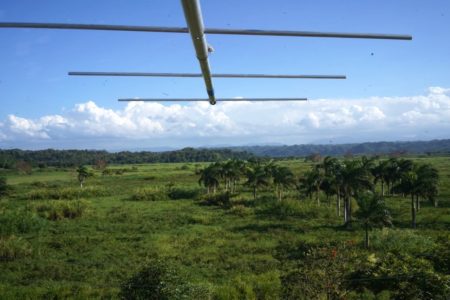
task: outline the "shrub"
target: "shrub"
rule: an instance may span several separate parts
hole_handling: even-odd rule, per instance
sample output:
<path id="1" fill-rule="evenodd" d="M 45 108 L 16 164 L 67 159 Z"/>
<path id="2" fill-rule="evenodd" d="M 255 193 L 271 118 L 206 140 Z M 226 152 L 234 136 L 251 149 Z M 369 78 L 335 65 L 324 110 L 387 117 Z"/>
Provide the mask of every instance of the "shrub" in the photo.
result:
<path id="1" fill-rule="evenodd" d="M 45 220 L 44 220 L 35 214 L 24 210 L 11 210 L 7 211 L 1 212 L 0 217 L 0 235 L 6 235 L 22 233 L 35 232 L 41 230 L 45 225 Z"/>
<path id="2" fill-rule="evenodd" d="M 88 202 L 83 200 L 73 200 L 71 201 L 48 201 L 44 203 L 38 204 L 34 206 L 35 211 L 42 217 L 53 221 L 65 219 L 73 219 L 81 217 L 85 212 L 88 206 Z"/>
<path id="3" fill-rule="evenodd" d="M 358 269 L 348 276 L 348 288 L 355 290 L 361 290 L 366 289 L 376 293 L 389 290 L 393 299 L 447 299 L 450 295 L 450 276 L 437 273 L 430 262 L 421 258 L 417 258 L 407 254 L 399 254 L 385 253 L 385 255 L 372 259 L 372 263 L 364 263 L 358 264 Z"/>
<path id="4" fill-rule="evenodd" d="M 30 244 L 25 240 L 19 237 L 13 235 L 8 237 L 0 238 L 0 260 L 12 260 L 30 255 L 32 251 Z"/>
<path id="5" fill-rule="evenodd" d="M 188 188 L 171 188 L 167 193 L 169 198 L 173 200 L 184 199 L 193 199 L 197 198 L 200 193 L 200 189 Z"/>
<path id="6" fill-rule="evenodd" d="M 231 199 L 232 195 L 228 192 L 223 192 L 225 193 L 210 194 L 203 196 L 202 199 L 201 204 L 206 205 L 211 205 L 220 206 L 226 208 L 230 208 L 231 206 Z"/>
<path id="7" fill-rule="evenodd" d="M 167 194 L 163 191 L 158 189 L 140 188 L 133 193 L 130 199 L 130 200 L 137 201 L 159 201 L 168 200 L 168 198 Z"/>
<path id="8" fill-rule="evenodd" d="M 353 245 L 344 243 L 328 244 L 319 243 L 319 244 L 300 243 L 296 245 L 279 245 L 279 256 L 291 259 L 295 262 L 295 268 L 286 273 L 282 277 L 282 299 L 343 299 L 346 292 L 346 275 L 351 269 L 353 264 L 357 264 L 360 259 Z"/>
<path id="9" fill-rule="evenodd" d="M 186 279 L 180 271 L 168 262 L 157 259 L 153 259 L 146 267 L 122 284 L 121 290 L 119 297 L 123 299 L 153 299 L 157 300 L 174 299 L 206 299 L 210 298 L 210 292 L 208 288 L 190 283 Z"/>

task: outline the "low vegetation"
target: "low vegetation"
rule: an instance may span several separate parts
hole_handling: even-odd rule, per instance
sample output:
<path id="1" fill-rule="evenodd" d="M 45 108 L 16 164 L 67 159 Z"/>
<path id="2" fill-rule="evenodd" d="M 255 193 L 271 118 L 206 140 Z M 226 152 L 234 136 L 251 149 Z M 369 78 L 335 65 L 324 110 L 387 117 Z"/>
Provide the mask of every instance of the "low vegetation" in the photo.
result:
<path id="1" fill-rule="evenodd" d="M 86 167 L 45 168 L 33 167 L 31 174 L 11 169 L 0 169 L 0 198 L 0 299 L 58 299 L 62 298 L 95 299 L 386 299 L 448 299 L 450 295 L 450 162 L 448 157 L 374 159 L 363 157 L 340 159 L 326 157 L 315 161 L 293 160 L 231 159 L 211 163 L 149 164 L 118 166 L 103 161 Z"/>

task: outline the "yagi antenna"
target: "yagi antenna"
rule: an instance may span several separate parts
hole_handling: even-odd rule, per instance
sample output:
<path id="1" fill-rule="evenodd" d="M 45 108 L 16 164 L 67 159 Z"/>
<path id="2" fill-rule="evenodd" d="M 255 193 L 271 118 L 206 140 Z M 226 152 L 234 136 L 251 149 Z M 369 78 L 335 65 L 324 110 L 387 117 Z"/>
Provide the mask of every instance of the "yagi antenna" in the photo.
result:
<path id="1" fill-rule="evenodd" d="M 203 77 L 208 98 L 204 99 L 199 98 L 191 99 L 119 99 L 119 101 L 206 101 L 213 105 L 218 101 L 305 101 L 307 98 L 251 98 L 247 99 L 235 98 L 228 98 L 216 99 L 213 85 L 212 78 L 242 78 L 295 79 L 346 79 L 345 75 L 299 75 L 257 74 L 212 74 L 208 59 L 209 54 L 212 50 L 206 40 L 205 34 L 245 35 L 264 36 L 302 37 L 335 38 L 377 39 L 394 40 L 412 40 L 412 35 L 390 34 L 352 33 L 322 32 L 300 31 L 271 30 L 237 29 L 205 28 L 203 22 L 199 0 L 181 0 L 181 2 L 187 25 L 187 27 L 130 26 L 126 25 L 77 24 L 55 23 L 34 23 L 0 22 L 0 28 L 25 28 L 48 29 L 87 30 L 123 31 L 142 32 L 187 33 L 189 33 L 191 37 L 198 61 L 200 65 L 201 73 L 168 73 L 124 72 L 69 72 L 69 75 L 84 76 L 130 76 L 153 77 Z"/>

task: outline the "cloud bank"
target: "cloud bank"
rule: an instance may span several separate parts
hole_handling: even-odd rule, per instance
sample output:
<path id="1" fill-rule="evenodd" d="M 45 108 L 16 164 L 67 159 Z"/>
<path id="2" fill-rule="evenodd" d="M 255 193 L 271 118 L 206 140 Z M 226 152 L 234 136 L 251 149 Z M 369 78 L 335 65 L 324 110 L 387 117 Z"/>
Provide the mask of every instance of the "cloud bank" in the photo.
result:
<path id="1" fill-rule="evenodd" d="M 221 103 L 211 107 L 208 103 L 179 104 L 165 105 L 158 103 L 146 103 L 132 102 L 127 104 L 123 110 L 114 110 L 99 106 L 93 101 L 77 104 L 68 113 L 43 116 L 37 119 L 30 119 L 11 114 L 0 122 L 0 148 L 18 147 L 32 149 L 52 147 L 57 148 L 97 148 L 110 150 L 161 147 L 206 146 L 221 145 L 331 143 L 403 140 L 425 140 L 437 138 L 450 138 L 450 88 L 431 87 L 426 94 L 407 97 L 373 97 L 362 99 L 315 99 L 307 102 Z"/>

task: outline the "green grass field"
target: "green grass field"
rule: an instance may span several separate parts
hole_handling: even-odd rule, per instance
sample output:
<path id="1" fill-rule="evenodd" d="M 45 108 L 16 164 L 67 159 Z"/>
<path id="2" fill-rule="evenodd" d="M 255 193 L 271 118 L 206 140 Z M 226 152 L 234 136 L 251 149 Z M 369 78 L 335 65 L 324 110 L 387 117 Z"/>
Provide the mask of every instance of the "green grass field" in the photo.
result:
<path id="1" fill-rule="evenodd" d="M 356 279 L 354 288 L 342 277 L 360 271 L 357 261 L 346 261 L 344 252 L 340 262 L 328 262 L 319 255 L 321 247 L 334 247 L 340 251 L 345 248 L 360 261 L 382 261 L 390 253 L 404 262 L 406 274 L 424 274 L 430 271 L 449 287 L 448 258 L 436 258 L 440 253 L 444 256 L 449 253 L 448 244 L 450 225 L 450 159 L 446 157 L 417 158 L 432 163 L 440 171 L 439 208 L 424 202 L 417 218 L 418 229 L 410 230 L 410 198 L 392 197 L 386 199 L 394 221 L 394 227 L 387 230 L 376 229 L 371 232 L 372 248 L 366 251 L 363 246 L 364 230 L 356 224 L 352 230 L 342 228 L 343 219 L 336 215 L 334 201 L 329 206 L 323 197 L 321 207 L 307 199 L 301 199 L 296 191 L 289 191 L 283 203 L 277 202 L 272 188 L 266 188 L 254 202 L 251 191 L 240 185 L 241 193 L 231 199 L 231 205 L 206 205 L 201 195 L 193 199 L 137 201 L 131 198 L 145 187 L 150 193 L 163 194 L 169 189 L 201 190 L 195 170 L 207 164 L 165 164 L 114 166 L 109 168 L 138 168 L 122 175 L 103 176 L 95 170 L 95 176 L 86 180 L 84 189 L 80 190 L 75 171 L 52 169 L 35 170 L 31 175 L 21 175 L 11 171 L 2 171 L 12 191 L 0 201 L 0 259 L 0 299 L 14 299 L 117 298 L 124 282 L 153 262 L 156 257 L 168 264 L 173 265 L 186 281 L 201 288 L 205 297 L 213 299 L 279 299 L 286 295 L 286 283 L 299 287 L 303 281 L 287 276 L 295 269 L 311 277 L 310 286 L 319 288 L 323 281 L 335 278 L 345 283 L 345 299 L 358 299 L 363 294 L 372 299 L 389 299 L 389 288 L 368 285 L 373 291 L 368 293 Z M 309 168 L 310 164 L 299 160 L 278 162 L 291 168 L 297 176 Z M 301 251 L 305 246 L 322 259 L 313 260 Z M 339 270 L 344 269 L 333 275 L 326 269 Z M 425 265 L 421 270 L 414 271 L 420 263 Z M 318 294 L 317 298 L 326 299 L 326 294 Z"/>

